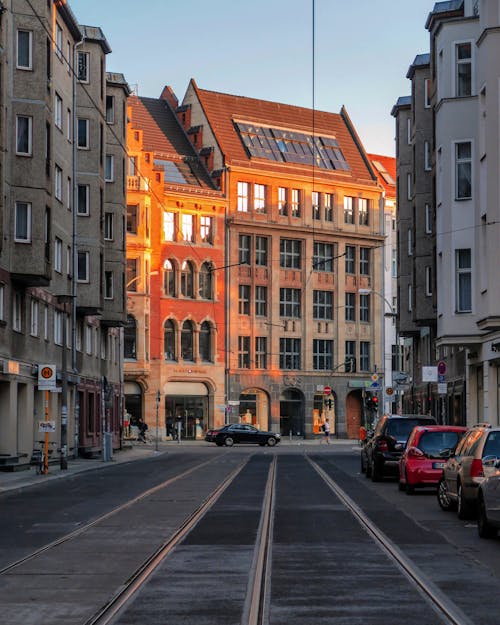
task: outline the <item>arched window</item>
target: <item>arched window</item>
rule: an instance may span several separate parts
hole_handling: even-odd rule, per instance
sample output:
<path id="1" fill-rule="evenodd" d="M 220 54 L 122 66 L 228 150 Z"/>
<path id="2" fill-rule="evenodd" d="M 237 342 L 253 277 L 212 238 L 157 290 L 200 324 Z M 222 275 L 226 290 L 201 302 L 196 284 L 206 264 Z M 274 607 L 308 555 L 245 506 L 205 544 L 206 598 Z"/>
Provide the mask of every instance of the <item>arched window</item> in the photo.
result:
<path id="1" fill-rule="evenodd" d="M 175 297 L 177 296 L 176 289 L 176 273 L 175 268 L 171 261 L 167 259 L 164 263 L 163 283 L 164 293 L 166 296 Z"/>
<path id="2" fill-rule="evenodd" d="M 211 263 L 206 262 L 202 264 L 199 275 L 199 296 L 204 299 L 213 299 L 213 280 L 212 267 Z"/>
<path id="3" fill-rule="evenodd" d="M 212 359 L 211 336 L 211 327 L 208 321 L 204 321 L 201 326 L 199 336 L 199 354 L 202 361 L 208 362 L 212 362 L 213 358 Z"/>
<path id="4" fill-rule="evenodd" d="M 136 346 L 137 336 L 137 326 L 136 319 L 132 315 L 128 315 L 127 318 L 126 324 L 124 327 L 124 358 L 133 359 L 137 358 Z"/>
<path id="5" fill-rule="evenodd" d="M 171 361 L 175 360 L 176 350 L 176 335 L 175 328 L 174 324 L 172 320 L 167 320 L 164 325 L 164 358 Z"/>
<path id="6" fill-rule="evenodd" d="M 181 354 L 183 360 L 192 361 L 194 360 L 193 345 L 194 335 L 193 326 L 191 322 L 186 320 L 182 325 L 181 338 Z"/>
<path id="7" fill-rule="evenodd" d="M 182 265 L 181 272 L 181 294 L 185 297 L 189 297 L 193 298 L 194 296 L 193 284 L 194 272 L 192 263 L 189 261 L 184 261 Z"/>

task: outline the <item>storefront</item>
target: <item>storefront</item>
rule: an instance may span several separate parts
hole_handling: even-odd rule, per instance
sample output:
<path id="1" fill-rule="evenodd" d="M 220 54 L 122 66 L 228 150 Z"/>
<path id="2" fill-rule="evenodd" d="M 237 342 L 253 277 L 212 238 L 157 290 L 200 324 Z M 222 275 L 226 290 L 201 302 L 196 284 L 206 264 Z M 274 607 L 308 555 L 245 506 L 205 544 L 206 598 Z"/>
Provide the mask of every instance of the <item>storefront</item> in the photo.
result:
<path id="1" fill-rule="evenodd" d="M 164 388 L 165 396 L 165 426 L 167 436 L 172 436 L 180 426 L 182 438 L 197 439 L 203 438 L 205 430 L 210 426 L 208 417 L 209 411 L 209 394 L 206 385 L 200 382 L 172 382 L 166 384 Z"/>

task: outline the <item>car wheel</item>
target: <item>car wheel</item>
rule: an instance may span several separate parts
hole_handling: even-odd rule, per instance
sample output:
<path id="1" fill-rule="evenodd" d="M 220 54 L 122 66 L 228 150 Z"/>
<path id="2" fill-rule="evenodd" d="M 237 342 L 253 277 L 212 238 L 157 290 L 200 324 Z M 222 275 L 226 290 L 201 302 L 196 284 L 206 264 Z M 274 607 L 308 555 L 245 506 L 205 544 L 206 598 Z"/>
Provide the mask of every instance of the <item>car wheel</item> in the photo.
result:
<path id="1" fill-rule="evenodd" d="M 413 495 L 415 491 L 415 487 L 409 483 L 407 472 L 405 475 L 406 484 L 405 482 L 405 490 L 407 495 Z"/>
<path id="2" fill-rule="evenodd" d="M 376 482 L 380 481 L 382 476 L 381 472 L 374 459 L 372 459 L 371 465 L 371 469 L 370 474 L 371 472 L 371 478 L 372 482 Z"/>
<path id="3" fill-rule="evenodd" d="M 457 514 L 459 519 L 464 520 L 470 518 L 472 512 L 470 503 L 466 499 L 464 495 L 462 485 L 460 484 L 458 485 L 457 500 Z"/>
<path id="4" fill-rule="evenodd" d="M 449 495 L 448 487 L 444 478 L 441 478 L 438 485 L 437 491 L 437 495 L 438 503 L 442 510 L 447 511 L 452 510 L 455 506 L 455 504 L 452 500 Z"/>
<path id="5" fill-rule="evenodd" d="M 371 466 L 369 462 L 368 461 L 368 456 L 367 458 L 365 470 L 365 474 L 366 478 L 370 478 L 371 476 Z"/>
<path id="6" fill-rule="evenodd" d="M 276 442 L 276 438 L 272 437 L 269 437 L 267 440 L 267 445 L 273 447 L 271 446 L 275 446 L 277 441 Z"/>
<path id="7" fill-rule="evenodd" d="M 482 495 L 480 494 L 478 498 L 478 516 L 477 523 L 478 533 L 480 537 L 486 539 L 493 538 L 497 535 L 498 531 L 494 526 L 490 525 L 488 521 L 485 503 Z"/>
<path id="8" fill-rule="evenodd" d="M 363 475 L 366 471 L 366 468 L 363 459 L 363 455 L 361 452 L 360 457 L 360 470 Z"/>
<path id="9" fill-rule="evenodd" d="M 398 483 L 398 487 L 399 491 L 405 491 L 406 489 L 406 484 L 404 482 L 400 481 Z"/>
<path id="10" fill-rule="evenodd" d="M 233 438 L 229 436 L 225 438 L 224 444 L 229 447 L 232 446 L 233 446 L 234 442 Z"/>

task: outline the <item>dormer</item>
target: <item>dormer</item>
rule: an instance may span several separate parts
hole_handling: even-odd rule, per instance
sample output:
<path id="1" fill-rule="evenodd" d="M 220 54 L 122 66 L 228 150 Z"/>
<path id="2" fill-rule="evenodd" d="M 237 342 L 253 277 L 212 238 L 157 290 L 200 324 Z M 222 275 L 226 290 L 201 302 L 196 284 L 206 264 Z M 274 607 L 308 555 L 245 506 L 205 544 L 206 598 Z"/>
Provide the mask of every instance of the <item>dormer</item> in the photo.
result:
<path id="1" fill-rule="evenodd" d="M 203 126 L 200 125 L 191 127 L 187 130 L 187 134 L 192 144 L 197 151 L 200 151 L 203 146 Z"/>

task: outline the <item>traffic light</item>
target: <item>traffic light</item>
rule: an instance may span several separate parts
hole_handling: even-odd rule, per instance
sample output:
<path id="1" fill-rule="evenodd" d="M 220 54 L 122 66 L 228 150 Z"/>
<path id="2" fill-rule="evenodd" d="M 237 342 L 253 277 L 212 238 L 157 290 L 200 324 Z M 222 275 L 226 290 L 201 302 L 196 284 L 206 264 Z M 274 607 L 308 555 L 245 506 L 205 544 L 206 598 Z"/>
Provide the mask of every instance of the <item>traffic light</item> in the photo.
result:
<path id="1" fill-rule="evenodd" d="M 378 397 L 375 395 L 368 394 L 365 398 L 365 406 L 368 411 L 373 412 L 377 412 L 378 410 Z"/>
<path id="2" fill-rule="evenodd" d="M 332 400 L 330 397 L 327 401 L 327 405 L 328 409 L 332 409 Z"/>
<path id="3" fill-rule="evenodd" d="M 365 406 L 368 411 L 371 411 L 372 407 L 372 399 L 371 394 L 368 393 L 365 397 Z"/>
<path id="4" fill-rule="evenodd" d="M 373 412 L 377 412 L 378 410 L 378 398 L 375 394 L 371 399 L 372 410 Z"/>

